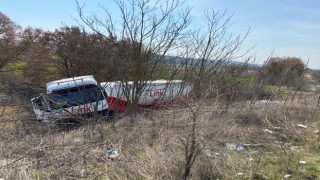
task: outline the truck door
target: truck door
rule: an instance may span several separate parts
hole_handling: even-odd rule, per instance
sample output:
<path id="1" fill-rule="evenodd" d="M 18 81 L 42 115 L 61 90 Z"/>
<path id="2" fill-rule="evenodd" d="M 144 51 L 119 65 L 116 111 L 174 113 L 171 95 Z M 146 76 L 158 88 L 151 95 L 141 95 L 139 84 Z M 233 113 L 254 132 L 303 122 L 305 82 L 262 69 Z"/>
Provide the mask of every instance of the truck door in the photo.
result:
<path id="1" fill-rule="evenodd" d="M 33 108 L 34 112 L 37 116 L 38 121 L 39 120 L 41 120 L 45 117 L 43 117 L 45 112 L 50 112 L 49 106 L 48 105 L 46 101 L 43 96 L 38 96 L 40 97 L 33 98 L 32 101 Z"/>

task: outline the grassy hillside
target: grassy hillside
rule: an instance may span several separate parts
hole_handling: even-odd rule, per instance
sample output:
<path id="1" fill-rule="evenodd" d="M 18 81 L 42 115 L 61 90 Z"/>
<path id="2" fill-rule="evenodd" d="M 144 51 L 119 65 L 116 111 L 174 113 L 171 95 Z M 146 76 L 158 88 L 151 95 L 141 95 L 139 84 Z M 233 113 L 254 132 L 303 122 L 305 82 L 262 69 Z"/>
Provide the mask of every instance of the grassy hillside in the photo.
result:
<path id="1" fill-rule="evenodd" d="M 99 120 L 68 131 L 57 128 L 49 128 L 35 121 L 29 113 L 20 106 L 16 105 L 7 105 L 3 103 L 0 109 L 1 116 L 0 153 L 0 178 L 7 179 L 181 179 L 186 160 L 186 144 L 190 135 L 193 116 L 189 108 L 197 108 L 199 104 L 192 104 L 188 107 L 180 107 L 141 113 L 136 118 L 129 118 L 123 114 L 110 121 Z M 315 93 L 304 93 L 302 97 L 291 102 L 271 101 L 239 102 L 227 107 L 224 103 L 207 102 L 202 107 L 197 118 L 196 131 L 196 148 L 199 153 L 195 161 L 191 172 L 190 179 L 283 179 L 285 175 L 289 176 L 293 179 L 316 179 L 320 177 L 320 160 L 319 153 L 320 149 L 319 132 L 319 123 L 320 113 L 318 112 L 317 97 Z M 107 150 L 111 147 L 119 150 L 119 156 L 114 159 L 107 158 Z M 304 160 L 306 164 L 302 164 Z"/>

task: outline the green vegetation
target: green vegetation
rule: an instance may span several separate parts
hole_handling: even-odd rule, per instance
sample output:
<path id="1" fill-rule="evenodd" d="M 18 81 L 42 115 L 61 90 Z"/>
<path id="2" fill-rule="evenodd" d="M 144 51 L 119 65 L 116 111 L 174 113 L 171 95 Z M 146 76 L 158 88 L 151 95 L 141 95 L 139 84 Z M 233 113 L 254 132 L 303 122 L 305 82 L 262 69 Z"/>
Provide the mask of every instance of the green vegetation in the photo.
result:
<path id="1" fill-rule="evenodd" d="M 17 62 L 12 62 L 7 64 L 3 67 L 3 71 L 10 72 L 15 75 L 18 76 L 23 77 L 24 73 L 23 75 L 23 69 L 26 67 L 27 63 L 25 62 L 19 61 L 15 61 Z"/>
<path id="2" fill-rule="evenodd" d="M 265 87 L 266 91 L 267 91 L 271 92 L 277 95 L 277 97 L 282 98 L 280 99 L 285 99 L 287 98 L 291 99 L 293 97 L 295 92 L 291 89 L 289 89 L 286 87 L 281 87 L 272 85 L 268 85 Z"/>
<path id="3" fill-rule="evenodd" d="M 170 80 L 172 77 L 172 75 L 168 73 L 153 73 L 151 79 L 152 80 L 156 80 L 161 79 Z"/>
<path id="4" fill-rule="evenodd" d="M 237 77 L 233 78 L 234 83 L 235 82 L 242 83 L 249 86 L 254 86 L 256 83 L 256 77 L 252 76 L 248 77 Z"/>

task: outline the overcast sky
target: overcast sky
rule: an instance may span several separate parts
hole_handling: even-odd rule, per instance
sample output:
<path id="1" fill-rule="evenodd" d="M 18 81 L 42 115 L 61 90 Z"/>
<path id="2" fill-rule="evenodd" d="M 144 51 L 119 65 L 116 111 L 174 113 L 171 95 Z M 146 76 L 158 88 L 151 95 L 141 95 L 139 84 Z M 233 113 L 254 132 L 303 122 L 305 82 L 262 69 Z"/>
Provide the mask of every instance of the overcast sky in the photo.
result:
<path id="1" fill-rule="evenodd" d="M 187 0 L 187 5 L 193 8 L 191 14 L 196 22 L 200 22 L 203 18 L 203 11 L 207 11 L 211 9 L 223 11 L 226 10 L 228 15 L 233 15 L 232 20 L 233 25 L 229 30 L 234 33 L 244 33 L 250 28 L 251 32 L 244 45 L 245 48 L 256 47 L 251 53 L 257 55 L 258 62 L 261 63 L 273 52 L 273 56 L 285 57 L 286 56 L 293 56 L 302 58 L 306 64 L 309 58 L 308 67 L 316 69 L 320 68 L 320 0 Z M 78 17 L 76 9 L 76 4 L 74 0 L 0 0 L 0 11 L 6 15 L 12 20 L 24 28 L 30 26 L 52 31 L 64 25 L 77 25 L 73 19 Z M 112 0 L 78 0 L 86 3 L 86 10 L 100 13 L 99 7 L 99 3 L 109 8 L 113 15 L 117 15 L 116 9 L 112 4 Z M 104 17 L 103 13 L 100 17 Z"/>

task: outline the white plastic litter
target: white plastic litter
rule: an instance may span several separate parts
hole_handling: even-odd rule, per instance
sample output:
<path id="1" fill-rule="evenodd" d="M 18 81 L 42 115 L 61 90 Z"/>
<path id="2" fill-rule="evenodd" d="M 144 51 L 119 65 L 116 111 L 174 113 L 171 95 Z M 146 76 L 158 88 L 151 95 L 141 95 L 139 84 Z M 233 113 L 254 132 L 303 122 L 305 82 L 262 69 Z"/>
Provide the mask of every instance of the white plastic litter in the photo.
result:
<path id="1" fill-rule="evenodd" d="M 117 149 L 110 148 L 107 150 L 107 154 L 109 158 L 114 159 L 118 157 L 119 155 L 119 150 Z"/>

